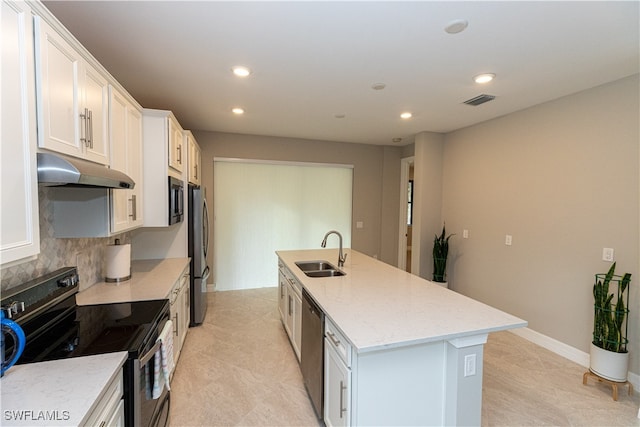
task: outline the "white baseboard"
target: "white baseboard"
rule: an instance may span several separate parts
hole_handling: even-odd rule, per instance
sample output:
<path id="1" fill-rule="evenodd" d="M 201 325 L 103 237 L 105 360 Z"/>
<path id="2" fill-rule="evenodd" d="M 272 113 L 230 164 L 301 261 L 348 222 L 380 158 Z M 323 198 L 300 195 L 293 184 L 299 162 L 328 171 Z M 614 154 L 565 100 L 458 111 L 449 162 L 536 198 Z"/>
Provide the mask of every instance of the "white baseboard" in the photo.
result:
<path id="1" fill-rule="evenodd" d="M 509 331 L 527 340 L 551 351 L 586 368 L 589 368 L 589 354 L 552 338 L 537 332 L 529 328 L 517 328 Z M 628 379 L 636 390 L 640 390 L 640 375 L 629 371 L 628 375 Z"/>

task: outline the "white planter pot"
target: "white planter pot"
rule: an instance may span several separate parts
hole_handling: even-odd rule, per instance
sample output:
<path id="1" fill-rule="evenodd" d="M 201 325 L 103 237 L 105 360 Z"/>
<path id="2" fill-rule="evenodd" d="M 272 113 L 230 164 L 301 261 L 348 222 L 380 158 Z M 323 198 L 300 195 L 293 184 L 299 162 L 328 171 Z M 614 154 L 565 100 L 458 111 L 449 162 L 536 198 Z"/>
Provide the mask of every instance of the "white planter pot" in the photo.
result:
<path id="1" fill-rule="evenodd" d="M 600 348 L 591 343 L 590 356 L 590 370 L 597 375 L 606 379 L 617 382 L 623 382 L 627 381 L 629 357 L 629 353 L 617 353 Z"/>

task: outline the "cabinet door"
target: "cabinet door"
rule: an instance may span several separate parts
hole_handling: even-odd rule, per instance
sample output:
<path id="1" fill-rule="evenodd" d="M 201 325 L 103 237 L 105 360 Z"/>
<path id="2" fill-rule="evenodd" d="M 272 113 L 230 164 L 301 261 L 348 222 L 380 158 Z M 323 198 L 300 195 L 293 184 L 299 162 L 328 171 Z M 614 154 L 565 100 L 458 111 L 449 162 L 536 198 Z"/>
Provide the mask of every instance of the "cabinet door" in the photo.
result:
<path id="1" fill-rule="evenodd" d="M 169 134 L 169 166 L 179 172 L 183 172 L 183 167 L 186 157 L 184 151 L 183 131 L 178 123 L 171 115 L 168 120 Z"/>
<path id="2" fill-rule="evenodd" d="M 190 276 L 186 275 L 184 278 L 184 283 L 182 287 L 182 313 L 180 337 L 180 346 L 182 347 L 186 338 L 187 332 L 189 327 L 190 317 L 190 284 L 189 280 Z"/>
<path id="3" fill-rule="evenodd" d="M 0 191 L 2 218 L 0 222 L 0 259 L 2 264 L 38 254 L 40 250 L 39 235 L 38 192 L 36 170 L 36 143 L 35 78 L 33 44 L 33 19 L 27 2 L 3 2 L 1 6 L 1 48 L 2 52 L 1 79 L 1 112 L 0 167 L 1 187 Z"/>
<path id="4" fill-rule="evenodd" d="M 129 223 L 131 228 L 143 226 L 143 201 L 144 193 L 143 170 L 143 155 L 142 112 L 135 106 L 131 103 L 127 111 L 127 133 L 128 175 L 134 180 L 135 184 L 134 188 L 130 191 L 130 197 L 128 201 L 131 210 L 129 214 Z"/>
<path id="5" fill-rule="evenodd" d="M 81 90 L 79 80 L 81 61 L 80 55 L 51 27 L 42 18 L 35 16 L 36 42 L 36 71 L 38 114 L 38 143 L 40 147 L 47 148 L 57 152 L 77 156 L 82 153 L 80 130 L 80 98 Z"/>
<path id="6" fill-rule="evenodd" d="M 108 110 L 108 84 L 106 78 L 82 58 L 72 45 L 68 42 L 41 18 L 35 16 L 36 34 L 36 71 L 38 114 L 38 143 L 40 147 L 106 165 L 109 165 L 109 156 L 107 126 Z"/>
<path id="7" fill-rule="evenodd" d="M 287 291 L 287 283 L 286 278 L 281 270 L 279 270 L 279 302 L 278 307 L 281 319 L 284 325 L 286 323 L 287 303 L 288 299 L 286 289 Z"/>
<path id="8" fill-rule="evenodd" d="M 188 159 L 189 181 L 191 183 L 198 185 L 202 182 L 200 181 L 201 167 L 201 158 L 200 149 L 192 134 L 190 132 L 186 132 L 186 139 L 188 147 L 189 153 Z"/>
<path id="9" fill-rule="evenodd" d="M 111 232 L 116 233 L 138 227 L 142 225 L 142 196 L 143 192 L 142 173 L 142 116 L 140 111 L 122 94 L 111 86 L 110 90 L 109 113 L 109 126 L 111 168 L 124 172 L 134 180 L 136 186 L 131 190 L 119 189 L 111 190 Z"/>
<path id="10" fill-rule="evenodd" d="M 346 366 L 332 346 L 331 342 L 325 338 L 324 387 L 324 421 L 327 427 L 336 426 L 350 426 L 351 382 L 351 371 Z"/>
<path id="11" fill-rule="evenodd" d="M 87 160 L 106 165 L 109 165 L 109 159 L 108 120 L 109 86 L 107 81 L 100 73 L 87 63 L 83 62 L 81 67 L 82 77 L 81 82 L 82 92 L 81 109 L 80 113 L 85 127 L 84 132 L 84 152 L 83 157 Z"/>
<path id="12" fill-rule="evenodd" d="M 128 174 L 127 135 L 127 114 L 128 102 L 122 95 L 113 88 L 110 91 L 109 114 L 110 121 L 111 157 L 111 168 Z M 128 201 L 130 190 L 119 189 L 111 191 L 111 231 L 115 233 L 120 232 L 129 228 L 129 210 Z"/>
<path id="13" fill-rule="evenodd" d="M 297 356 L 298 360 L 300 360 L 301 354 L 302 324 L 302 301 L 301 296 L 294 292 L 293 295 L 293 337 L 292 341 L 294 350 Z"/>

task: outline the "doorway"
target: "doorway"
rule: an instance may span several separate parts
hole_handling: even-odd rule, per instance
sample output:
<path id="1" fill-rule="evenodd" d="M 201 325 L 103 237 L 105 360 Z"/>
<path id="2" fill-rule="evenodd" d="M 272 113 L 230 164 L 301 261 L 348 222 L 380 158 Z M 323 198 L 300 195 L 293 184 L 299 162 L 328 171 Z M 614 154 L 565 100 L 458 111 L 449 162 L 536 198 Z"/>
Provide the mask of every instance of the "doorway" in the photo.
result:
<path id="1" fill-rule="evenodd" d="M 398 267 L 408 272 L 412 272 L 411 257 L 412 259 L 412 240 L 413 212 L 413 197 L 415 192 L 413 174 L 414 176 L 414 157 L 410 157 L 401 159 L 401 185 L 399 234 L 398 257 Z"/>

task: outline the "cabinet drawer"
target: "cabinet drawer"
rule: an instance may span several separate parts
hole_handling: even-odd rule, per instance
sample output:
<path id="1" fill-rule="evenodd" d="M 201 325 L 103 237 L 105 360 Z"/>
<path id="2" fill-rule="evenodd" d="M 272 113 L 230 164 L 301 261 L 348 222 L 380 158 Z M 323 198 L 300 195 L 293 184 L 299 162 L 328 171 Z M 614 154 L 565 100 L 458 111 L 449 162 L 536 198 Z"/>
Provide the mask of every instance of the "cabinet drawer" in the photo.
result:
<path id="1" fill-rule="evenodd" d="M 344 336 L 332 322 L 325 316 L 325 335 L 327 338 L 327 342 L 330 343 L 332 348 L 334 348 L 340 357 L 348 367 L 351 367 L 351 358 L 352 356 L 351 345 Z"/>
<path id="2" fill-rule="evenodd" d="M 116 414 L 122 401 L 123 393 L 123 376 L 121 371 L 107 387 L 99 400 L 97 405 L 84 425 L 91 426 L 105 425 L 103 423 L 114 418 L 114 414 Z"/>

